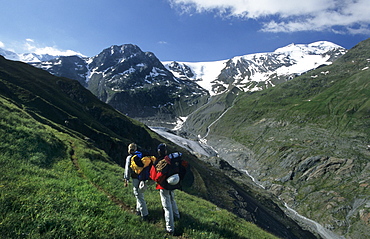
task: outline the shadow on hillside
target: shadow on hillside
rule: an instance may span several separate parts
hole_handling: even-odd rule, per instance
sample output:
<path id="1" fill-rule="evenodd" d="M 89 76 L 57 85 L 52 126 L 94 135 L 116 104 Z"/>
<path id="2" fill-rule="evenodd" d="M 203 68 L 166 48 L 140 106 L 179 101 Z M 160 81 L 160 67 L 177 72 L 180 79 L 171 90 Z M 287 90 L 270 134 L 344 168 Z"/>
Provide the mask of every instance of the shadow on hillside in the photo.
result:
<path id="1" fill-rule="evenodd" d="M 181 219 L 175 221 L 175 236 L 179 236 L 183 235 L 187 231 L 199 231 L 195 234 L 204 234 L 203 236 L 211 235 L 226 238 L 240 239 L 247 238 L 241 236 L 237 234 L 231 230 L 221 226 L 217 221 L 209 222 L 203 222 L 197 219 L 190 215 L 180 211 Z M 150 220 L 151 223 L 163 226 L 163 230 L 165 230 L 164 214 L 163 210 L 149 210 Z"/>

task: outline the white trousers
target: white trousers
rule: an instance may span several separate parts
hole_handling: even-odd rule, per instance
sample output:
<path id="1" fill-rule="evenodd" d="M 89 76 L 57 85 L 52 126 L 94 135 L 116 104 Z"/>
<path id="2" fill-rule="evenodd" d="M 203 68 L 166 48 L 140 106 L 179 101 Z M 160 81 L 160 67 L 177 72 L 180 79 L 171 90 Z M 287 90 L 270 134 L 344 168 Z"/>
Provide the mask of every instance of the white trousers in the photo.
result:
<path id="1" fill-rule="evenodd" d="M 133 189 L 134 195 L 136 199 L 136 211 L 140 212 L 142 217 L 146 216 L 148 215 L 148 211 L 146 203 L 144 197 L 144 193 L 139 190 L 139 186 L 140 182 L 139 180 L 134 178 L 133 181 Z"/>
<path id="2" fill-rule="evenodd" d="M 174 216 L 178 218 L 180 218 L 180 216 L 178 208 L 176 203 L 175 198 L 174 190 L 170 190 L 160 189 L 160 193 L 162 205 L 164 210 L 164 214 L 166 226 L 166 230 L 169 232 L 174 232 Z"/>

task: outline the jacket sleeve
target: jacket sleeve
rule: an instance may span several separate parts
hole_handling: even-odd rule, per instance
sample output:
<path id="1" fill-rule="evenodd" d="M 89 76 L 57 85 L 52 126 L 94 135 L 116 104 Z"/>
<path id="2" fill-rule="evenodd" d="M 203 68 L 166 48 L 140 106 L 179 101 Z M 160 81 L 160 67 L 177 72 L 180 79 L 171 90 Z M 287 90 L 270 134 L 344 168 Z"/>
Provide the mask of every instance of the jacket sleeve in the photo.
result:
<path id="1" fill-rule="evenodd" d="M 130 164 L 132 155 L 128 155 L 130 156 L 127 156 L 125 164 L 124 179 L 129 180 L 131 175 L 131 171 Z"/>
<path id="2" fill-rule="evenodd" d="M 152 165 L 150 169 L 150 175 L 149 173 L 150 180 L 151 178 L 154 182 L 155 181 L 157 173 L 156 169 L 154 165 Z"/>

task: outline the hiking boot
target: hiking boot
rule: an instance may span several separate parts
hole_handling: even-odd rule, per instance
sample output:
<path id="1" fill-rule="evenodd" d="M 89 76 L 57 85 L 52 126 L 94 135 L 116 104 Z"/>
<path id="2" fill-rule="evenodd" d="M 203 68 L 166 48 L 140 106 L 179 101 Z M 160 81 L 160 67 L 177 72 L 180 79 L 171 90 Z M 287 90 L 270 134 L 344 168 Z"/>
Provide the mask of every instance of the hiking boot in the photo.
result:
<path id="1" fill-rule="evenodd" d="M 168 239 L 173 238 L 174 232 L 172 231 L 173 232 L 166 231 L 166 232 L 164 236 L 165 239 Z"/>
<path id="2" fill-rule="evenodd" d="M 149 221 L 149 219 L 148 215 L 144 216 L 141 217 L 142 221 Z"/>

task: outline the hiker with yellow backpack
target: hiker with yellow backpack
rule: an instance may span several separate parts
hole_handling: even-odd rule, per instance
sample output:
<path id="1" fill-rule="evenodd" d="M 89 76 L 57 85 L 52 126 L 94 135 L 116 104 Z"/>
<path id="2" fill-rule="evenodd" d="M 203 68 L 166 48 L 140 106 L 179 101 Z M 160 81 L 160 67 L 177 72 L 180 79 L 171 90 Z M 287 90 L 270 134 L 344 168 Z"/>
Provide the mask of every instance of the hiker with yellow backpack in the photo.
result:
<path id="1" fill-rule="evenodd" d="M 147 156 L 143 157 L 143 154 L 137 150 L 137 146 L 135 143 L 131 143 L 128 147 L 128 155 L 126 159 L 125 166 L 124 178 L 125 182 L 125 187 L 127 187 L 131 177 L 132 178 L 133 188 L 133 192 L 136 199 L 136 214 L 140 216 L 144 222 L 148 220 L 148 211 L 146 203 L 144 197 L 144 192 L 146 189 L 146 182 L 149 178 L 149 173 L 152 163 L 157 159 L 153 156 Z"/>

